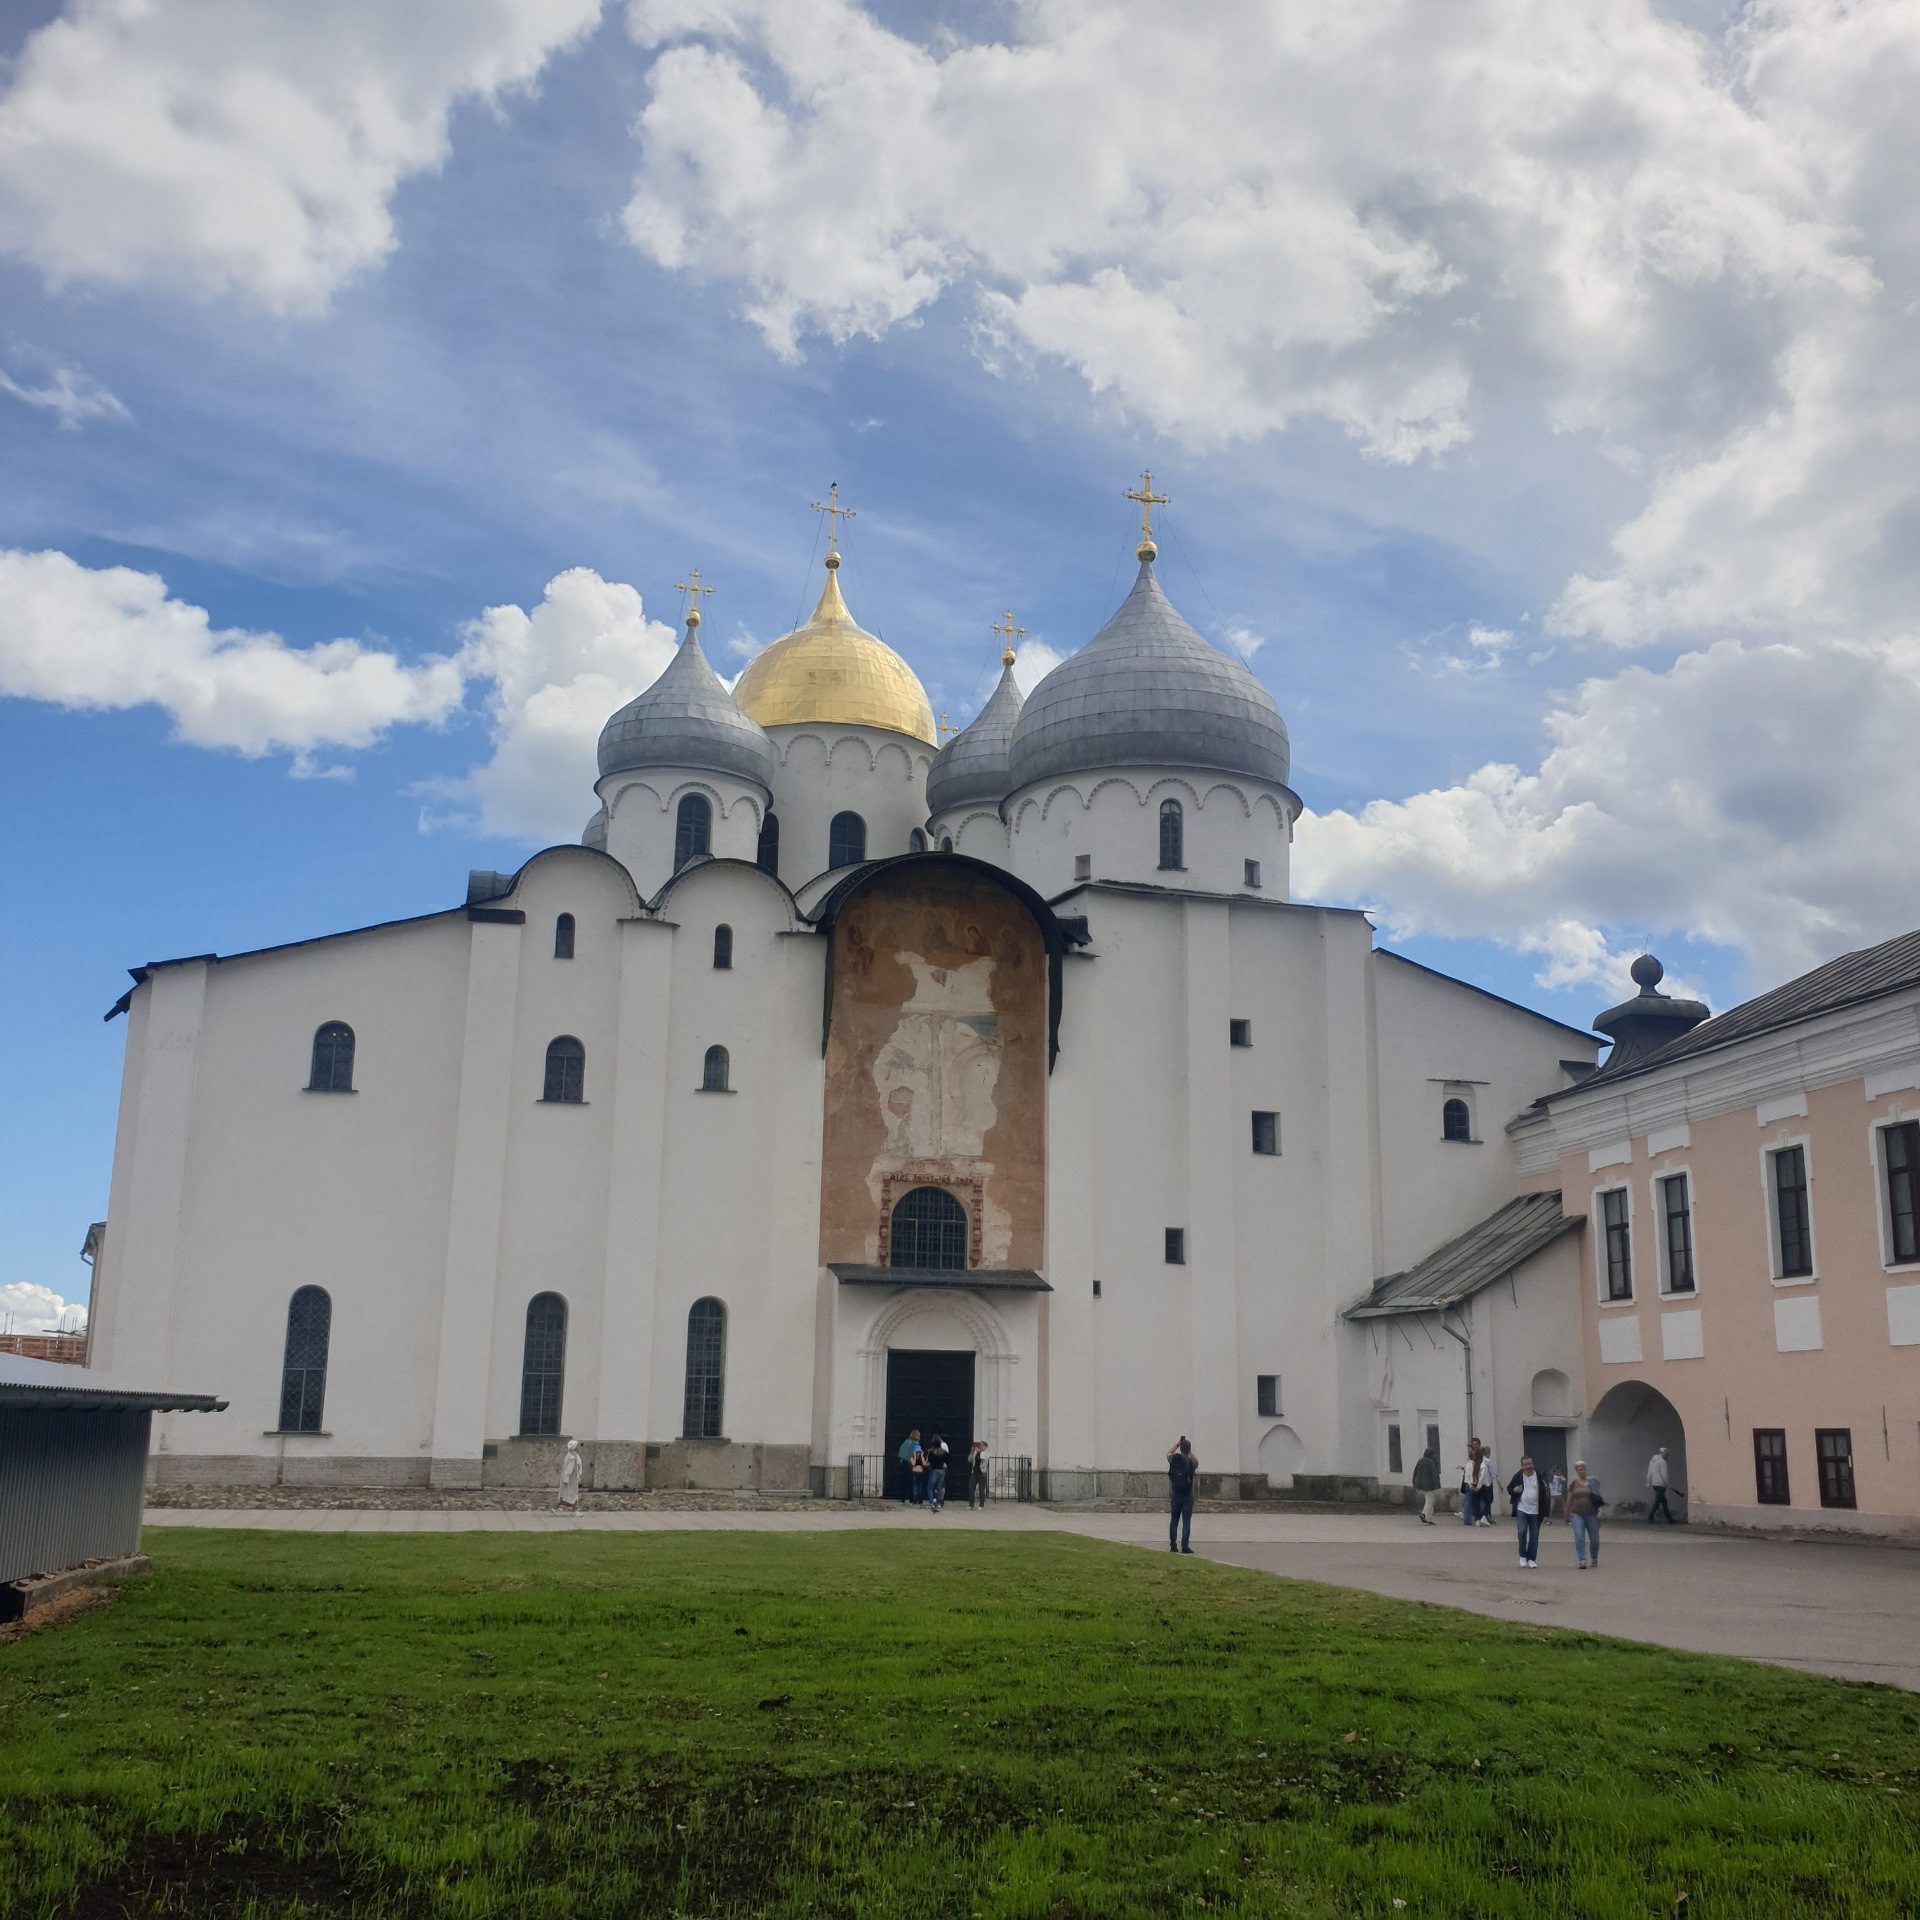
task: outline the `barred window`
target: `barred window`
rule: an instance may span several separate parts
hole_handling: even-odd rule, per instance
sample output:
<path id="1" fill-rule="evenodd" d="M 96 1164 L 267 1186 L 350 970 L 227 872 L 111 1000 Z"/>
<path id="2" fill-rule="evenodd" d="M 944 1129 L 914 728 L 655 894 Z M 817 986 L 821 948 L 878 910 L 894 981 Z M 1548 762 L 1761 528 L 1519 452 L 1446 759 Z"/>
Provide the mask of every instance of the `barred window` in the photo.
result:
<path id="1" fill-rule="evenodd" d="M 546 1054 L 543 1102 L 581 1104 L 584 1099 L 584 1046 L 576 1037 L 563 1035 L 552 1040 Z"/>
<path id="2" fill-rule="evenodd" d="M 830 824 L 828 867 L 834 868 L 863 863 L 866 858 L 866 823 L 860 814 L 848 811 L 835 814 Z"/>
<path id="3" fill-rule="evenodd" d="M 1471 1142 L 1472 1136 L 1470 1111 L 1466 1100 L 1454 1096 L 1443 1102 L 1443 1141 Z"/>
<path id="4" fill-rule="evenodd" d="M 328 1093 L 353 1091 L 355 1036 L 351 1027 L 340 1021 L 328 1021 L 316 1030 L 312 1043 L 309 1090 Z"/>
<path id="5" fill-rule="evenodd" d="M 709 1297 L 696 1301 L 689 1311 L 683 1421 L 683 1437 L 694 1439 L 715 1439 L 723 1437 L 724 1376 L 726 1311 L 721 1301 Z"/>
<path id="6" fill-rule="evenodd" d="M 944 1188 L 917 1187 L 904 1194 L 892 1210 L 889 1239 L 889 1262 L 892 1267 L 954 1271 L 968 1268 L 969 1219 L 962 1203 Z"/>
<path id="7" fill-rule="evenodd" d="M 703 1078 L 700 1092 L 726 1092 L 730 1090 L 729 1085 L 730 1057 L 726 1048 L 715 1044 L 706 1050 L 703 1062 Z"/>
<path id="8" fill-rule="evenodd" d="M 289 1304 L 283 1359 L 279 1428 L 283 1432 L 321 1432 L 330 1339 L 331 1309 L 330 1295 L 322 1288 L 306 1285 L 294 1291 Z"/>
<path id="9" fill-rule="evenodd" d="M 532 1297 L 527 1308 L 524 1334 L 520 1434 L 527 1436 L 556 1436 L 560 1433 L 567 1324 L 567 1304 L 560 1294 L 545 1291 Z"/>
<path id="10" fill-rule="evenodd" d="M 711 807 L 706 797 L 699 794 L 686 794 L 679 802 L 676 819 L 674 866 L 676 871 L 694 858 L 707 855 L 710 851 Z"/>
<path id="11" fill-rule="evenodd" d="M 1920 1261 L 1920 1121 L 1885 1128 L 1882 1135 L 1889 1215 L 1889 1246 L 1893 1263 Z"/>
<path id="12" fill-rule="evenodd" d="M 1183 870 L 1183 810 L 1178 800 L 1168 799 L 1162 803 L 1159 815 L 1159 868 L 1163 870 Z"/>
<path id="13" fill-rule="evenodd" d="M 575 957 L 575 916 L 564 912 L 556 919 L 553 954 L 556 959 L 571 959 Z"/>
<path id="14" fill-rule="evenodd" d="M 1627 1190 L 1615 1188 L 1600 1195 L 1605 1247 L 1607 1296 L 1608 1301 L 1625 1301 L 1633 1299 L 1629 1206 Z"/>
<path id="15" fill-rule="evenodd" d="M 1688 1177 L 1682 1173 L 1660 1181 L 1667 1262 L 1667 1288 L 1670 1293 L 1690 1293 L 1695 1290 L 1692 1228 Z"/>

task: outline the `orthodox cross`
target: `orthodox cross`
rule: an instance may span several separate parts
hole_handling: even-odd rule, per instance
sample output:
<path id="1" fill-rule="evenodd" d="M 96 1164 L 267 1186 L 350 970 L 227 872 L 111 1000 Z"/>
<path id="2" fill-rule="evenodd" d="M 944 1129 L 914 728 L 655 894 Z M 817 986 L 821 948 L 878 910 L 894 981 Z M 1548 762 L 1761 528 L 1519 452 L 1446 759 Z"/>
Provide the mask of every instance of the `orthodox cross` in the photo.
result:
<path id="1" fill-rule="evenodd" d="M 700 570 L 696 568 L 691 570 L 688 580 L 675 583 L 675 591 L 688 596 L 684 622 L 690 628 L 697 627 L 701 621 L 699 603 L 702 595 L 711 595 L 715 589 L 710 585 L 702 584 Z"/>
<path id="2" fill-rule="evenodd" d="M 949 738 L 958 733 L 960 729 L 951 726 L 947 715 L 943 712 L 939 717 L 937 730 L 939 737 L 939 743 L 943 748 Z"/>
<path id="3" fill-rule="evenodd" d="M 1025 636 L 1026 630 L 1013 624 L 1013 618 L 1010 608 L 1006 613 L 1003 621 L 993 623 L 991 630 L 1003 637 L 1005 644 L 1002 656 L 1002 666 L 1012 666 L 1015 660 L 1014 639 Z"/>
<path id="4" fill-rule="evenodd" d="M 837 519 L 856 517 L 855 510 L 839 507 L 837 482 L 830 486 L 828 503 L 812 502 L 812 510 L 826 514 L 829 521 L 828 552 L 837 555 Z"/>
<path id="5" fill-rule="evenodd" d="M 1144 560 L 1153 558 L 1157 552 L 1152 535 L 1150 517 L 1152 505 L 1168 503 L 1168 496 L 1154 492 L 1150 471 L 1143 471 L 1142 488 L 1135 490 L 1128 490 L 1125 497 L 1140 504 L 1142 509 L 1142 534 L 1138 555 Z"/>

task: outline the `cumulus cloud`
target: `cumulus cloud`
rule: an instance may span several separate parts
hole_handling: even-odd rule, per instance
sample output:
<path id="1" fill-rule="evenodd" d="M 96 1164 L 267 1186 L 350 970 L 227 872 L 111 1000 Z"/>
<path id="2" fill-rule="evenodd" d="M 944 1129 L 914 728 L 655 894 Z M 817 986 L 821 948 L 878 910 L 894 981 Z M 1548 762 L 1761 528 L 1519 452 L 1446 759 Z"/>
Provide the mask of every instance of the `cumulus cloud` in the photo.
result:
<path id="1" fill-rule="evenodd" d="M 88 419 L 131 420 L 131 414 L 124 404 L 112 393 L 83 372 L 64 366 L 54 366 L 39 385 L 24 384 L 0 370 L 0 390 L 30 407 L 52 413 L 64 430 L 75 431 Z"/>
<path id="2" fill-rule="evenodd" d="M 69 1302 L 50 1288 L 31 1282 L 0 1283 L 0 1330 L 27 1334 L 85 1330 L 86 1314 L 84 1304 Z"/>
<path id="3" fill-rule="evenodd" d="M 229 749 L 250 756 L 289 750 L 302 765 L 319 748 L 364 748 L 396 724 L 441 722 L 460 706 L 464 689 L 462 668 L 450 658 L 405 664 L 394 654 L 343 638 L 300 649 L 271 633 L 214 629 L 206 611 L 170 597 L 160 576 L 124 567 L 85 568 L 61 552 L 0 551 L 0 694 L 87 711 L 156 706 L 171 716 L 177 738 L 195 746 Z"/>
<path id="4" fill-rule="evenodd" d="M 1603 929 L 1693 933 L 1746 951 L 1763 985 L 1920 921 L 1920 640 L 1816 644 L 1718 642 L 1659 672 L 1637 667 L 1586 683 L 1546 721 L 1551 744 L 1536 771 L 1491 763 L 1459 785 L 1301 819 L 1293 875 L 1302 896 L 1377 904 L 1390 933 L 1496 937 L 1543 958 L 1542 985 L 1616 979 L 1622 951 Z"/>
<path id="5" fill-rule="evenodd" d="M 600 0 L 337 0 L 321 6 L 266 0 L 73 0 L 66 14 L 28 35 L 0 104 L 0 248 L 27 260 L 55 284 L 161 282 L 199 294 L 238 291 L 280 311 L 314 311 L 348 277 L 380 262 L 395 244 L 390 202 L 399 183 L 444 161 L 450 110 L 461 99 L 492 101 L 534 79 L 549 56 L 583 35 L 600 16 Z"/>
<path id="6" fill-rule="evenodd" d="M 492 683 L 487 700 L 494 754 L 462 781 L 437 785 L 434 793 L 487 832 L 555 841 L 576 839 L 592 804 L 598 735 L 609 716 L 658 677 L 671 659 L 678 637 L 671 628 L 646 616 L 638 590 L 580 566 L 550 579 L 541 601 L 530 613 L 513 604 L 488 608 L 468 626 L 460 663 L 468 673 Z"/>

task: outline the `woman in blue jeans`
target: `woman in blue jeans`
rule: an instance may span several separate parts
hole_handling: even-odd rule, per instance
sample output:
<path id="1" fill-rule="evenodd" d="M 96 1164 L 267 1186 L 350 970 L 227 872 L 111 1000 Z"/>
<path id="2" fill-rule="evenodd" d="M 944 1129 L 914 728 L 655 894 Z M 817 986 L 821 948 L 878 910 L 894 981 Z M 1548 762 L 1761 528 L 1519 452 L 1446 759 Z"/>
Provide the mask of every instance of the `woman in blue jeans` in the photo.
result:
<path id="1" fill-rule="evenodd" d="M 1578 1565 L 1581 1570 L 1597 1566 L 1600 1512 L 1604 1505 L 1599 1483 L 1590 1476 L 1585 1462 L 1576 1460 L 1566 1496 L 1568 1516 L 1572 1527 Z"/>

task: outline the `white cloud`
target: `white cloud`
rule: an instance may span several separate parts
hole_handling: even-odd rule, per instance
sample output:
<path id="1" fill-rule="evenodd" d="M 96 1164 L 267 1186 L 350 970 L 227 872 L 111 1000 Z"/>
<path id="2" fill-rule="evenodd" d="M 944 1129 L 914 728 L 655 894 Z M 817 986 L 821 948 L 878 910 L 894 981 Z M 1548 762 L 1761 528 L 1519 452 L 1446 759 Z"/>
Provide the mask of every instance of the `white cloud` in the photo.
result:
<path id="1" fill-rule="evenodd" d="M 1016 650 L 1014 670 L 1015 680 L 1023 695 L 1028 695 L 1066 656 L 1042 641 L 1025 639 Z M 996 670 L 992 680 L 997 684 L 998 674 Z"/>
<path id="2" fill-rule="evenodd" d="M 1225 646 L 1250 667 L 1255 656 L 1267 643 L 1266 636 L 1258 634 L 1243 624 L 1236 624 L 1228 627 L 1223 636 Z"/>
<path id="3" fill-rule="evenodd" d="M 364 748 L 395 724 L 441 722 L 462 704 L 463 671 L 453 660 L 429 659 L 410 666 L 394 655 L 345 638 L 298 649 L 275 634 L 213 629 L 206 611 L 170 597 L 160 576 L 123 567 L 88 569 L 61 552 L 0 551 L 0 695 L 44 701 L 75 710 L 119 710 L 153 704 L 168 713 L 181 741 L 255 756 L 282 749 L 304 758 L 324 747 Z"/>
<path id="4" fill-rule="evenodd" d="M 678 637 L 670 627 L 645 616 L 639 592 L 581 566 L 554 576 L 531 614 L 514 605 L 491 607 L 467 627 L 461 663 L 469 673 L 493 683 L 487 703 L 494 745 L 493 757 L 463 780 L 434 788 L 489 832 L 554 841 L 576 839 L 591 807 L 598 735 L 611 714 L 658 678 L 672 656 Z"/>
<path id="5" fill-rule="evenodd" d="M 1648 938 L 1682 931 L 1746 950 L 1762 985 L 1920 922 L 1920 639 L 1818 644 L 1719 642 L 1659 672 L 1638 668 L 1590 681 L 1547 719 L 1551 746 L 1536 772 L 1488 764 L 1459 785 L 1301 820 L 1293 873 L 1300 896 L 1378 904 L 1390 932 L 1492 937 L 1543 956 L 1542 985 L 1615 978 L 1624 948 L 1603 929 L 1631 928 Z"/>
<path id="6" fill-rule="evenodd" d="M 0 1329 L 16 1333 L 42 1333 L 83 1330 L 87 1321 L 84 1303 L 70 1302 L 47 1287 L 31 1282 L 0 1283 Z"/>
<path id="7" fill-rule="evenodd" d="M 381 261 L 395 244 L 390 201 L 403 178 L 436 168 L 447 155 L 449 110 L 461 99 L 493 100 L 534 80 L 547 58 L 585 33 L 600 16 L 600 0 L 335 0 L 73 0 L 66 14 L 27 37 L 0 102 L 0 248 L 26 259 L 52 282 L 161 282 L 202 294 L 237 290 L 279 311 L 314 311 L 346 278 Z"/>
<path id="8" fill-rule="evenodd" d="M 54 366 L 41 386 L 28 386 L 0 371 L 0 389 L 28 406 L 53 413 L 64 430 L 78 430 L 82 422 L 89 419 L 131 420 L 131 414 L 124 404 L 112 393 L 83 372 L 63 366 Z"/>

